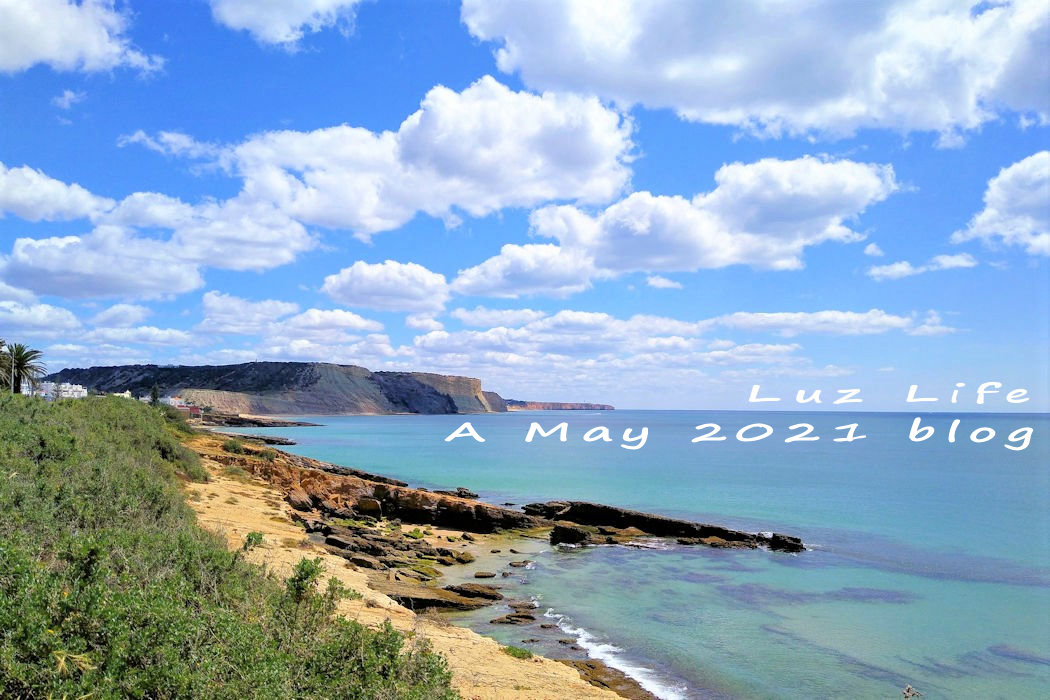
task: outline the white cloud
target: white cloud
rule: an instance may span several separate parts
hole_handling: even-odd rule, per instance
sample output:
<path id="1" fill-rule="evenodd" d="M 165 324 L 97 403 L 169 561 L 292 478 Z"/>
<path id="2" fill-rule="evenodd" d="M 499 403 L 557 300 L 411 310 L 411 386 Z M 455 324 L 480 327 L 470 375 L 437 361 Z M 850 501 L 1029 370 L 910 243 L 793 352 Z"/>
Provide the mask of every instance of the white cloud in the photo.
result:
<path id="1" fill-rule="evenodd" d="M 76 183 L 68 184 L 50 177 L 38 170 L 25 166 L 9 168 L 0 162 L 0 215 L 7 211 L 31 222 L 72 220 L 89 217 L 111 208 L 114 204 L 113 200 L 96 196 Z"/>
<path id="2" fill-rule="evenodd" d="M 35 303 L 25 304 L 15 301 L 0 301 L 0 328 L 4 329 L 5 339 L 14 342 L 13 334 L 37 337 L 56 337 L 62 334 L 78 330 L 81 325 L 72 312 L 66 309 L 46 304 Z"/>
<path id="3" fill-rule="evenodd" d="M 716 188 L 691 199 L 636 192 L 593 216 L 572 205 L 550 206 L 534 211 L 530 218 L 533 235 L 557 239 L 561 245 L 505 245 L 499 255 L 461 273 L 452 286 L 457 293 L 508 296 L 539 294 L 563 296 L 588 288 L 592 278 L 609 277 L 634 271 L 657 272 L 693 271 L 742 264 L 773 270 L 800 269 L 804 248 L 828 241 L 851 242 L 864 238 L 847 226 L 847 222 L 898 189 L 892 166 L 859 163 L 847 160 L 830 161 L 807 157 L 789 161 L 765 159 L 749 164 L 735 163 L 722 166 L 715 174 Z"/>
<path id="4" fill-rule="evenodd" d="M 136 343 L 168 346 L 189 344 L 193 340 L 193 336 L 188 332 L 177 329 L 163 329 L 151 326 L 138 326 L 127 328 L 97 328 L 83 335 L 83 340 L 89 342 L 124 343 Z"/>
<path id="5" fill-rule="evenodd" d="M 427 331 L 442 330 L 445 325 L 439 321 L 429 313 L 421 313 L 419 314 L 410 314 L 405 319 L 405 326 L 412 329 Z"/>
<path id="6" fill-rule="evenodd" d="M 112 306 L 95 315 L 90 321 L 92 325 L 108 327 L 129 327 L 143 322 L 152 312 L 149 308 L 139 305 L 121 303 Z"/>
<path id="7" fill-rule="evenodd" d="M 255 334 L 263 331 L 280 318 L 296 313 L 300 307 L 294 303 L 275 300 L 252 301 L 214 291 L 209 291 L 203 295 L 202 302 L 205 317 L 196 329 L 203 332 L 241 334 Z"/>
<path id="8" fill-rule="evenodd" d="M 376 321 L 364 318 L 352 312 L 340 309 L 326 310 L 311 308 L 304 312 L 283 321 L 280 325 L 282 332 L 300 337 L 307 337 L 313 334 L 325 336 L 337 331 L 367 331 L 374 332 L 383 330 L 383 325 Z"/>
<path id="9" fill-rule="evenodd" d="M 922 324 L 908 331 L 910 335 L 923 336 L 936 336 L 955 333 L 958 329 L 944 325 L 938 312 L 931 310 L 927 314 Z"/>
<path id="10" fill-rule="evenodd" d="M 304 226 L 266 202 L 250 201 L 237 197 L 223 201 L 206 200 L 195 207 L 163 194 L 138 191 L 119 202 L 95 196 L 80 186 L 63 183 L 28 167 L 6 169 L 0 164 L 0 210 L 10 211 L 30 221 L 90 218 L 98 224 L 90 233 L 80 236 L 17 240 L 0 273 L 0 277 L 37 293 L 76 298 L 115 296 L 154 298 L 176 295 L 202 286 L 199 268 L 204 265 L 233 270 L 264 270 L 291 262 L 302 252 L 313 248 L 317 242 Z M 137 235 L 136 228 L 171 229 L 170 239 Z"/>
<path id="11" fill-rule="evenodd" d="M 120 227 L 102 227 L 95 229 L 90 235 L 38 239 L 20 238 L 15 241 L 10 255 L 0 261 L 0 273 L 7 282 L 41 294 L 50 294 L 67 298 L 130 296 L 147 299 L 169 297 L 195 289 L 203 285 L 197 265 L 179 260 L 177 253 L 169 244 L 152 239 L 132 237 Z"/>
<path id="12" fill-rule="evenodd" d="M 878 309 L 872 309 L 866 312 L 828 310 L 813 312 L 775 312 L 771 313 L 739 312 L 710 319 L 707 324 L 747 331 L 772 332 L 787 337 L 803 334 L 863 335 L 880 334 L 892 330 L 910 330 L 914 325 L 914 318 L 890 314 Z"/>
<path id="13" fill-rule="evenodd" d="M 646 280 L 646 284 L 651 287 L 661 289 L 683 289 L 683 284 L 659 275 L 649 275 Z"/>
<path id="14" fill-rule="evenodd" d="M 884 252 L 876 243 L 872 242 L 867 245 L 864 249 L 864 254 L 868 256 L 875 257 L 880 257 L 884 256 Z"/>
<path id="15" fill-rule="evenodd" d="M 180 132 L 160 131 L 154 138 L 142 130 L 138 130 L 132 134 L 120 136 L 117 141 L 118 147 L 124 147 L 128 145 L 137 144 L 161 154 L 174 157 L 200 158 L 217 157 L 221 152 L 221 148 L 215 144 L 198 141 L 190 136 Z"/>
<path id="16" fill-rule="evenodd" d="M 372 264 L 360 261 L 325 278 L 322 291 L 334 300 L 345 305 L 390 311 L 431 312 L 440 311 L 449 297 L 448 286 L 444 276 L 415 263 L 404 263 L 388 260 L 382 263 Z"/>
<path id="17" fill-rule="evenodd" d="M 351 31 L 353 24 L 355 7 L 361 0 L 298 0 L 291 2 L 284 0 L 209 0 L 215 21 L 233 30 L 247 30 L 259 43 L 276 44 L 291 48 L 307 33 L 314 33 L 330 27 L 338 27 L 345 32 Z"/>
<path id="18" fill-rule="evenodd" d="M 961 242 L 978 238 L 989 244 L 997 242 L 1013 246 L 1023 246 L 1030 255 L 1050 255 L 1050 206 L 1047 201 L 1050 194 L 1050 151 L 1043 150 L 1005 168 L 989 181 L 984 197 L 985 208 L 972 219 L 966 229 L 953 233 L 952 242 Z"/>
<path id="19" fill-rule="evenodd" d="M 867 275 L 879 282 L 889 279 L 897 279 L 922 274 L 928 272 L 952 269 L 971 268 L 979 264 L 968 252 L 954 255 L 936 255 L 928 263 L 916 266 L 907 261 L 900 261 L 880 266 L 873 266 L 867 270 Z"/>
<path id="20" fill-rule="evenodd" d="M 402 226 L 420 211 L 455 225 L 459 210 L 477 218 L 507 207 L 529 207 L 550 201 L 607 202 L 628 185 L 632 122 L 593 98 L 571 95 L 518 93 L 486 76 L 459 93 L 439 85 L 427 93 L 419 110 L 405 119 L 396 132 L 379 132 L 343 125 L 308 132 L 286 131 L 267 132 L 220 151 L 219 163 L 245 180 L 239 200 L 271 204 L 303 223 L 353 231 L 362 238 Z M 124 138 L 121 143 L 137 142 L 164 153 L 207 158 L 212 145 L 201 145 L 185 135 L 166 133 L 154 139 L 141 132 Z"/>
<path id="21" fill-rule="evenodd" d="M 163 64 L 162 58 L 145 54 L 133 46 L 126 34 L 129 24 L 127 13 L 114 8 L 114 3 L 107 0 L 83 0 L 79 3 L 61 0 L 0 0 L 0 73 L 16 73 L 38 64 L 46 64 L 56 70 L 102 71 L 126 66 L 144 72 L 158 70 Z"/>
<path id="22" fill-rule="evenodd" d="M 524 295 L 539 294 L 562 297 L 590 288 L 590 279 L 598 274 L 590 258 L 586 253 L 549 244 L 529 244 L 525 245 L 507 244 L 502 246 L 500 254 L 468 269 L 460 270 L 451 287 L 457 294 L 513 298 Z"/>
<path id="23" fill-rule="evenodd" d="M 45 356 L 47 360 L 49 371 L 56 371 L 61 368 L 70 367 L 85 367 L 107 365 L 140 364 L 149 362 L 151 358 L 149 352 L 142 349 L 103 343 L 93 343 L 87 346 L 75 343 L 59 343 L 45 347 Z"/>
<path id="24" fill-rule="evenodd" d="M 544 312 L 531 309 L 492 309 L 477 305 L 474 309 L 458 308 L 452 311 L 449 315 L 460 321 L 465 325 L 475 327 L 515 327 L 538 320 L 548 315 Z"/>
<path id="25" fill-rule="evenodd" d="M 62 93 L 51 100 L 52 104 L 62 110 L 68 110 L 75 104 L 83 101 L 86 95 L 84 92 L 65 89 Z"/>
<path id="26" fill-rule="evenodd" d="M 27 290 L 17 288 L 0 281 L 0 301 L 12 301 L 19 302 L 23 304 L 33 304 L 37 302 L 36 296 L 31 292 Z M 3 273 L 2 258 L 0 258 L 0 277 Z"/>
<path id="27" fill-rule="evenodd" d="M 503 72 L 519 72 L 529 87 L 596 94 L 623 104 L 673 109 L 685 120 L 735 126 L 765 135 L 814 133 L 834 137 L 846 136 L 862 128 L 941 132 L 943 146 L 960 142 L 959 130 L 975 129 L 1006 111 L 1035 114 L 1045 123 L 1050 116 L 1050 70 L 1045 59 L 1050 7 L 1042 0 L 974 4 L 947 0 L 891 0 L 850 5 L 744 2 L 653 0 L 647 2 L 570 0 L 524 3 L 509 0 L 463 0 L 462 17 L 472 35 L 498 43 L 496 61 Z"/>

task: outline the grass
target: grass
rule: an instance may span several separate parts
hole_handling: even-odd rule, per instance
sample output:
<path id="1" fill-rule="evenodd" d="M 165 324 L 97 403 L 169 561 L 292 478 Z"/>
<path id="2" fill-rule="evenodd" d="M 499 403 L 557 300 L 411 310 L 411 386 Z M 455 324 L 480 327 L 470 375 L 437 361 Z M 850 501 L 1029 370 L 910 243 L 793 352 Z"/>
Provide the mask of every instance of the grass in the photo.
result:
<path id="1" fill-rule="evenodd" d="M 514 658 L 522 660 L 527 660 L 533 658 L 533 653 L 526 649 L 514 646 L 503 646 L 502 651 L 506 654 Z"/>
<path id="2" fill-rule="evenodd" d="M 418 638 L 410 640 L 388 625 L 374 631 L 334 614 L 338 602 L 352 594 L 333 580 L 323 588 L 320 560 L 302 559 L 288 579 L 280 580 L 243 560 L 243 553 L 261 543 L 261 537 L 250 534 L 241 550 L 229 552 L 220 538 L 197 527 L 180 482 L 206 479 L 197 458 L 178 442 L 190 429 L 163 409 L 107 397 L 46 403 L 36 398 L 2 396 L 0 406 L 0 698 L 186 698 L 354 698 L 374 700 L 456 698 L 445 661 Z"/>

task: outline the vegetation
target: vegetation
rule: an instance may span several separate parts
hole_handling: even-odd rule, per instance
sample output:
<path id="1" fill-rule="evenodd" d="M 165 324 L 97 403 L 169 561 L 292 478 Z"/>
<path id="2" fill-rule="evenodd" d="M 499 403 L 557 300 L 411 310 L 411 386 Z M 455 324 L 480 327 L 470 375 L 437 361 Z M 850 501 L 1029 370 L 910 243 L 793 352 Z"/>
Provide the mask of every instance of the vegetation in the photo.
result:
<path id="1" fill-rule="evenodd" d="M 533 658 L 533 653 L 526 649 L 514 646 L 505 646 L 501 648 L 504 653 L 516 659 L 527 660 Z"/>
<path id="2" fill-rule="evenodd" d="M 374 631 L 333 614 L 337 604 L 348 592 L 337 584 L 321 587 L 320 561 L 302 560 L 290 578 L 282 582 L 243 560 L 244 554 L 263 540 L 252 533 L 238 552 L 228 551 L 221 539 L 197 527 L 179 482 L 203 478 L 199 465 L 177 440 L 184 428 L 164 411 L 112 397 L 50 403 L 25 397 L 0 397 L 0 698 L 184 698 L 368 698 L 377 700 L 455 698 L 445 661 L 417 639 L 411 641 L 388 625 Z"/>
<path id="3" fill-rule="evenodd" d="M 46 373 L 46 368 L 41 359 L 43 355 L 41 351 L 32 349 L 21 343 L 12 343 L 8 344 L 0 339 L 0 345 L 4 346 L 0 354 L 0 386 L 10 392 L 12 384 L 12 363 L 13 370 L 14 393 L 21 393 L 22 385 L 27 384 L 35 386 Z"/>
<path id="4" fill-rule="evenodd" d="M 248 452 L 243 443 L 236 439 L 231 438 L 223 441 L 222 449 L 226 452 L 233 454 L 238 454 L 242 455 Z"/>

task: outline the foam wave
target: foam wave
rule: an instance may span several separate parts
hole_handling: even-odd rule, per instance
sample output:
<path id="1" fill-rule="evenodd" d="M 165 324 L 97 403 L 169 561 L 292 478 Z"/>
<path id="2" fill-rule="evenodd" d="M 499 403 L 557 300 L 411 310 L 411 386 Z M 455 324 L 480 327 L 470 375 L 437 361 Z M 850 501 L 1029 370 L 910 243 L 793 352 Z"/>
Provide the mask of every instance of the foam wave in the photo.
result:
<path id="1" fill-rule="evenodd" d="M 654 670 L 635 664 L 623 658 L 622 654 L 624 650 L 614 645 L 598 641 L 596 637 L 585 629 L 572 625 L 569 617 L 549 609 L 544 613 L 544 617 L 554 620 L 563 632 L 576 638 L 576 644 L 587 652 L 588 656 L 622 672 L 637 682 L 643 688 L 662 700 L 686 700 L 685 687 L 678 685 L 671 685 L 660 679 Z"/>

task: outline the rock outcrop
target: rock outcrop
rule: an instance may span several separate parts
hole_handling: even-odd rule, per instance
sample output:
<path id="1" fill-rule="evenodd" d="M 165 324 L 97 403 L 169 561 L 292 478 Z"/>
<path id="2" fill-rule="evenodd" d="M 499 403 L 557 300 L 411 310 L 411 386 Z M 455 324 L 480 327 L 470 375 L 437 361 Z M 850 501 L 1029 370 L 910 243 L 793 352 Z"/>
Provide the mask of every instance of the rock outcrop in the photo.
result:
<path id="1" fill-rule="evenodd" d="M 633 531 L 654 536 L 676 538 L 682 544 L 703 544 L 711 546 L 748 548 L 767 547 L 773 551 L 798 552 L 805 550 L 800 538 L 776 533 L 750 533 L 709 524 L 697 523 L 611 506 L 579 501 L 552 501 L 525 505 L 523 509 L 526 514 L 549 520 L 561 521 L 551 532 L 551 543 L 586 544 L 619 542 L 634 535 Z"/>
<path id="2" fill-rule="evenodd" d="M 290 505 L 301 511 L 316 510 L 335 518 L 382 517 L 401 520 L 408 523 L 437 525 L 470 532 L 487 533 L 502 529 L 521 529 L 534 528 L 543 524 L 543 520 L 521 512 L 487 504 L 471 499 L 410 488 L 400 481 L 285 453 L 279 452 L 277 458 L 267 461 L 243 455 L 223 454 L 212 456 L 223 464 L 239 466 L 283 490 Z"/>

